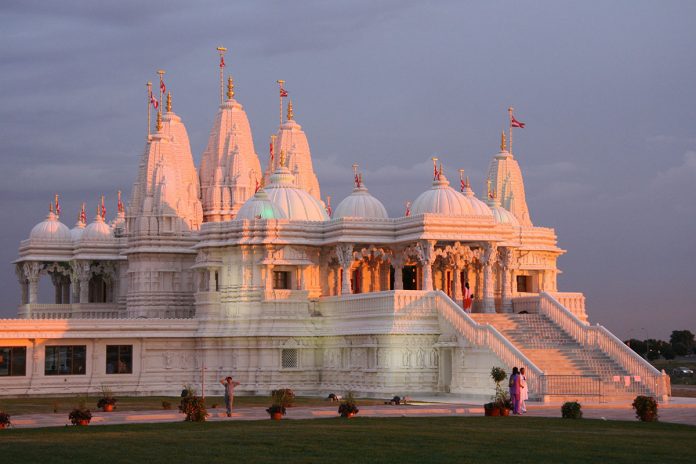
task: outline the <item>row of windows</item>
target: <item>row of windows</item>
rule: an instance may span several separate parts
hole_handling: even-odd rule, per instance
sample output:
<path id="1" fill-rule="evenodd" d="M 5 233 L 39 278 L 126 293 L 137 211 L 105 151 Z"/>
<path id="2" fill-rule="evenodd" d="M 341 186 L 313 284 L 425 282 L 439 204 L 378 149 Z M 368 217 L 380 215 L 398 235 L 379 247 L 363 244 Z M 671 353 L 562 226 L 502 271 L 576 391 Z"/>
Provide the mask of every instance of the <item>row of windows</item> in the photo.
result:
<path id="1" fill-rule="evenodd" d="M 84 375 L 86 371 L 86 345 L 76 345 L 74 346 L 46 346 L 44 375 Z M 132 356 L 133 352 L 132 345 L 106 345 L 106 374 L 132 374 Z M 0 376 L 26 376 L 26 347 L 0 347 Z"/>

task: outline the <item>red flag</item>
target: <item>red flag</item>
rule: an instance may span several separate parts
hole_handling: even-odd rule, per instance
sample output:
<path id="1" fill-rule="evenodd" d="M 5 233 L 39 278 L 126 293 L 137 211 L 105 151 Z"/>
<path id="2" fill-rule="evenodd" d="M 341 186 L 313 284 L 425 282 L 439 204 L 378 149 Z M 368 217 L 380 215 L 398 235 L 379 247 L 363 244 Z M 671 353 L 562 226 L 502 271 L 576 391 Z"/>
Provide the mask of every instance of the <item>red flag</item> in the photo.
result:
<path id="1" fill-rule="evenodd" d="M 154 108 L 154 109 L 158 109 L 159 104 L 157 100 L 151 92 L 150 97 L 150 102 Z"/>
<path id="2" fill-rule="evenodd" d="M 269 144 L 269 149 L 271 165 L 273 163 L 274 159 L 274 149 L 273 142 L 271 139 L 271 141 Z"/>
<path id="3" fill-rule="evenodd" d="M 356 173 L 354 176 L 354 181 L 356 189 L 361 187 L 361 180 L 359 174 Z"/>
<path id="4" fill-rule="evenodd" d="M 524 128 L 526 124 L 515 119 L 515 117 L 511 115 L 511 127 L 522 128 Z"/>
<path id="5" fill-rule="evenodd" d="M 288 92 L 282 87 L 280 87 L 280 96 L 281 98 L 286 97 L 288 97 Z"/>
<path id="6" fill-rule="evenodd" d="M 224 56 L 221 55 L 220 58 L 220 62 L 219 66 L 220 68 L 224 68 L 225 66 Z"/>
<path id="7" fill-rule="evenodd" d="M 463 192 L 464 192 L 466 185 L 464 178 L 460 179 L 460 191 Z"/>
<path id="8" fill-rule="evenodd" d="M 163 80 L 160 80 L 160 89 L 162 94 L 165 94 L 166 92 L 166 86 Z"/>
<path id="9" fill-rule="evenodd" d="M 260 184 L 258 179 L 256 179 L 255 182 L 255 193 L 257 193 L 258 192 L 260 188 Z"/>
<path id="10" fill-rule="evenodd" d="M 61 212 L 61 209 L 59 201 L 59 196 L 57 193 L 55 196 L 55 204 L 56 216 L 60 216 Z"/>
<path id="11" fill-rule="evenodd" d="M 406 204 L 405 216 L 407 216 L 407 217 L 411 215 L 411 204 L 412 203 L 408 202 Z"/>
<path id="12" fill-rule="evenodd" d="M 104 200 L 104 196 L 102 196 L 101 199 L 101 215 L 104 220 L 106 217 L 106 210 Z"/>

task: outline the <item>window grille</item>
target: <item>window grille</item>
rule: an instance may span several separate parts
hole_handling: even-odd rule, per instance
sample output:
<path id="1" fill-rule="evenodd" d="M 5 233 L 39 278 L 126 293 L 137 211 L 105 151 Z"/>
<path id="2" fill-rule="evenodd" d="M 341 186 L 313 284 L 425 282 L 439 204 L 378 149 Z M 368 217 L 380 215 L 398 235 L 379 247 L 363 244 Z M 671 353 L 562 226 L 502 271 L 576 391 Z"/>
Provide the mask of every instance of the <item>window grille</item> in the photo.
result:
<path id="1" fill-rule="evenodd" d="M 298 349 L 283 349 L 281 357 L 282 359 L 282 368 L 298 368 Z"/>

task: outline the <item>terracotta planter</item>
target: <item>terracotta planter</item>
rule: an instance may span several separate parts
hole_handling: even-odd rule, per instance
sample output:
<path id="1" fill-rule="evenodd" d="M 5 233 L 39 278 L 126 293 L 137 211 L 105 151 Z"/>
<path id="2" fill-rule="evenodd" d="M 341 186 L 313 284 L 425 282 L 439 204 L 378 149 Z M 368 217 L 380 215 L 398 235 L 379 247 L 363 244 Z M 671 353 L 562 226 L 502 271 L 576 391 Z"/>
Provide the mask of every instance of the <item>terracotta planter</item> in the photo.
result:
<path id="1" fill-rule="evenodd" d="M 89 425 L 90 421 L 89 419 L 81 419 L 83 420 L 78 420 L 77 425 L 81 426 L 85 426 Z"/>
<path id="2" fill-rule="evenodd" d="M 355 417 L 356 413 L 349 413 L 344 417 L 351 418 Z"/>
<path id="3" fill-rule="evenodd" d="M 5 423 L 0 423 L 0 429 L 4 429 L 8 427 L 10 425 Z"/>
<path id="4" fill-rule="evenodd" d="M 272 413 L 271 415 L 271 419 L 274 420 L 280 421 L 282 418 L 283 414 L 279 412 L 277 413 Z"/>
<path id="5" fill-rule="evenodd" d="M 485 416 L 499 416 L 501 415 L 501 411 L 499 407 L 485 408 L 484 406 L 484 410 Z"/>
<path id="6" fill-rule="evenodd" d="M 114 409 L 114 405 L 112 404 L 107 404 L 102 407 L 103 412 L 112 412 Z"/>
<path id="7" fill-rule="evenodd" d="M 509 416 L 510 412 L 510 409 L 506 408 L 501 408 L 500 411 L 500 416 Z"/>

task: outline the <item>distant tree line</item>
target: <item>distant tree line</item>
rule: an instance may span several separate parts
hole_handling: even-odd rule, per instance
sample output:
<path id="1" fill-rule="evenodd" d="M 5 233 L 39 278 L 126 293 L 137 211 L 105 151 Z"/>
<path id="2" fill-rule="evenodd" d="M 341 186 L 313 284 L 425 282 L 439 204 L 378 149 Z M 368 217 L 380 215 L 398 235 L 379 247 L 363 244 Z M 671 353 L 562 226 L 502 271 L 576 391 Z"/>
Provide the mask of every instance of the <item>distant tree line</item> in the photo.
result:
<path id="1" fill-rule="evenodd" d="M 676 330 L 671 333 L 670 342 L 654 339 L 640 340 L 632 338 L 623 342 L 640 355 L 652 361 L 662 357 L 668 360 L 674 359 L 677 356 L 685 356 L 692 353 L 696 354 L 696 345 L 695 336 L 690 330 Z"/>

